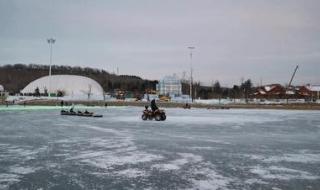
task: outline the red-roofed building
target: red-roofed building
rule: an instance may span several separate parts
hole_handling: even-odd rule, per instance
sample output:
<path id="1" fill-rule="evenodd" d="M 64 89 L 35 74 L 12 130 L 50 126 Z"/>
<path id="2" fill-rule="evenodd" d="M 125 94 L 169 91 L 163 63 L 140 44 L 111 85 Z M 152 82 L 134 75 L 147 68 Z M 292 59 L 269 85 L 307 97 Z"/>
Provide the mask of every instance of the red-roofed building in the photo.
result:
<path id="1" fill-rule="evenodd" d="M 305 86 L 301 86 L 296 88 L 296 93 L 298 97 L 299 95 L 299 98 L 310 98 L 312 95 L 312 93 L 310 89 Z"/>
<path id="2" fill-rule="evenodd" d="M 254 98 L 263 99 L 280 99 L 284 98 L 285 94 L 286 91 L 284 87 L 279 84 L 272 84 L 263 86 L 257 88 L 255 93 L 253 95 Z"/>
<path id="3" fill-rule="evenodd" d="M 267 85 L 260 87 L 258 87 L 255 92 L 251 96 L 252 98 L 263 99 L 283 99 L 287 98 L 292 99 L 298 99 L 315 100 L 320 99 L 320 85 L 309 85 L 301 86 L 286 88 L 279 84 L 269 84 L 271 85 Z"/>

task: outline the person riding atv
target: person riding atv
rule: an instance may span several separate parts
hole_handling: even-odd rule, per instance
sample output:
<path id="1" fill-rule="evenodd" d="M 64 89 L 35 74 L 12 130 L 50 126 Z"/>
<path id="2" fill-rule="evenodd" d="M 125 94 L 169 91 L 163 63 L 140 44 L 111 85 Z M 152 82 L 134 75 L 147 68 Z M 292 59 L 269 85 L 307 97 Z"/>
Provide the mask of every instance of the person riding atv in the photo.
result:
<path id="1" fill-rule="evenodd" d="M 157 121 L 162 121 L 166 120 L 166 115 L 164 110 L 160 110 L 157 106 L 155 100 L 153 99 L 150 104 L 151 110 L 147 109 L 150 107 L 146 105 L 142 115 L 142 120 L 147 120 L 147 119 L 151 120 L 155 119 Z"/>
<path id="2" fill-rule="evenodd" d="M 150 106 L 153 112 L 154 112 L 159 109 L 156 104 L 156 102 L 154 98 L 151 102 Z"/>

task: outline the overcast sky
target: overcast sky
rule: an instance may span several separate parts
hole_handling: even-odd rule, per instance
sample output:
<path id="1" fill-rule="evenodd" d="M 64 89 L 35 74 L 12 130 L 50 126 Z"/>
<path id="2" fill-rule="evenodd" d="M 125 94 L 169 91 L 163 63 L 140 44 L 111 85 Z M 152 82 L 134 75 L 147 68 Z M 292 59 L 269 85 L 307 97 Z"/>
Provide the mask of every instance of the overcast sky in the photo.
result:
<path id="1" fill-rule="evenodd" d="M 53 49 L 53 64 L 61 65 L 84 66 L 105 69 L 110 72 L 116 72 L 118 66 L 120 74 L 136 75 L 149 79 L 159 79 L 166 75 L 175 73 L 181 77 L 184 70 L 189 73 L 190 62 L 188 46 L 196 46 L 193 55 L 194 79 L 209 85 L 212 81 L 218 80 L 224 85 L 238 84 L 242 78 L 251 78 L 255 84 L 262 83 L 287 83 L 296 65 L 300 66 L 293 84 L 304 84 L 309 83 L 320 84 L 320 0 L 314 0 L 182 0 L 57 0 L 53 1 L 39 0 L 0 0 L 0 65 L 22 63 L 49 64 L 49 47 L 45 39 L 53 36 L 56 40 Z"/>

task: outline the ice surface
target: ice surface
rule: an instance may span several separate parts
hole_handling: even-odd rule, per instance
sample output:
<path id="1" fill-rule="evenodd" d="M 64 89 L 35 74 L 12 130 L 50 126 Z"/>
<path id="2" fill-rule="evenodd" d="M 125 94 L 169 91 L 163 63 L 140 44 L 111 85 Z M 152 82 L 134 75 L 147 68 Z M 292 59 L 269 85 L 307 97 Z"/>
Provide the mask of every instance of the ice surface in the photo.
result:
<path id="1" fill-rule="evenodd" d="M 167 163 L 161 164 L 156 164 L 152 166 L 152 167 L 156 168 L 160 170 L 177 170 L 184 166 L 185 165 L 191 163 L 196 164 L 194 163 L 200 162 L 202 161 L 202 157 L 200 156 L 188 153 L 180 153 L 177 155 L 181 158 L 173 160 Z"/>
<path id="2" fill-rule="evenodd" d="M 320 163 L 320 154 L 314 154 L 302 153 L 300 154 L 285 154 L 282 156 L 273 156 L 264 160 L 264 161 L 271 162 L 279 162 L 283 161 L 288 162 L 292 162 L 309 163 Z"/>
<path id="3" fill-rule="evenodd" d="M 37 170 L 36 168 L 26 167 L 16 166 L 14 166 L 10 168 L 10 172 L 12 173 L 19 174 L 23 174 L 23 175 L 35 172 Z"/>
<path id="4" fill-rule="evenodd" d="M 128 178 L 132 178 L 143 177 L 147 176 L 146 173 L 146 171 L 137 169 L 124 169 L 126 170 L 122 170 L 115 173 L 115 174 L 120 176 L 124 176 Z"/>
<path id="5" fill-rule="evenodd" d="M 140 119 L 142 108 L 130 107 L 88 107 L 89 111 L 94 111 L 105 116 L 101 118 L 85 118 L 60 116 L 58 107 L 28 107 L 14 106 L 9 109 L 2 107 L 0 113 L 0 189 L 209 189 L 271 189 L 275 190 L 304 189 L 317 190 L 320 185 L 320 141 L 320 112 L 316 111 L 251 110 L 166 109 L 168 119 L 162 122 L 150 121 L 144 121 Z"/>
<path id="6" fill-rule="evenodd" d="M 320 162 L 320 154 L 314 154 L 306 152 L 300 151 L 299 153 L 289 154 L 285 154 L 274 156 L 253 155 L 247 155 L 248 157 L 252 159 L 261 161 L 266 163 L 268 162 L 272 163 L 271 162 L 275 163 L 278 162 L 287 162 L 300 163 L 304 163 L 319 164 Z"/>
<path id="7" fill-rule="evenodd" d="M 197 173 L 196 171 L 196 174 L 201 174 L 205 176 L 207 176 L 203 179 L 197 180 L 193 179 L 193 181 L 194 185 L 192 189 L 212 190 L 225 189 L 230 189 L 227 187 L 231 180 L 230 178 L 220 175 L 213 170 L 211 169 L 205 168 L 200 171 Z"/>
<path id="8" fill-rule="evenodd" d="M 260 166 L 257 166 L 250 170 L 251 173 L 256 174 L 265 179 L 269 179 L 286 180 L 298 179 L 315 180 L 319 179 L 320 177 L 318 176 L 311 175 L 309 172 L 302 171 L 300 170 L 296 170 L 288 168 L 273 166 L 267 167 L 269 168 L 264 168 Z"/>

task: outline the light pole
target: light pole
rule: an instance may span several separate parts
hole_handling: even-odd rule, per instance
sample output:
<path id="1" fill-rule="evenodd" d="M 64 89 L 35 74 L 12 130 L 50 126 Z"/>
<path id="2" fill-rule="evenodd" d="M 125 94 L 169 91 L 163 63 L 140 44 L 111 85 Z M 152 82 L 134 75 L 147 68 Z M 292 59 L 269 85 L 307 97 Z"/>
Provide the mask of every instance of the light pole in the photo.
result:
<path id="1" fill-rule="evenodd" d="M 192 94 L 193 90 L 192 85 L 193 87 L 193 70 L 192 63 L 193 49 L 195 49 L 195 47 L 191 46 L 187 48 L 190 50 L 190 96 L 193 103 L 193 96 Z"/>
<path id="2" fill-rule="evenodd" d="M 47 39 L 47 41 L 50 47 L 50 58 L 49 73 L 49 84 L 48 95 L 50 98 L 51 83 L 51 72 L 52 58 L 52 46 L 55 42 L 56 40 L 52 38 L 48 38 L 50 39 Z"/>

